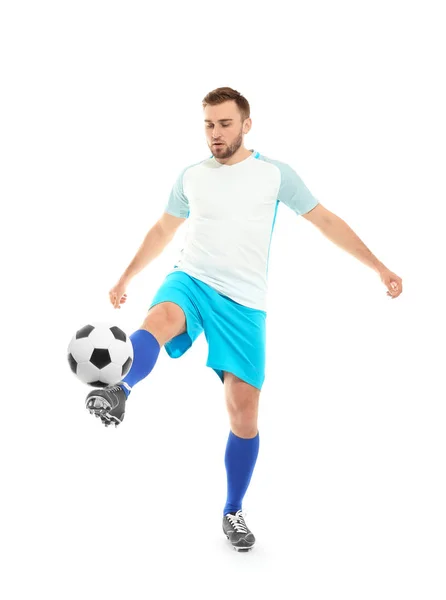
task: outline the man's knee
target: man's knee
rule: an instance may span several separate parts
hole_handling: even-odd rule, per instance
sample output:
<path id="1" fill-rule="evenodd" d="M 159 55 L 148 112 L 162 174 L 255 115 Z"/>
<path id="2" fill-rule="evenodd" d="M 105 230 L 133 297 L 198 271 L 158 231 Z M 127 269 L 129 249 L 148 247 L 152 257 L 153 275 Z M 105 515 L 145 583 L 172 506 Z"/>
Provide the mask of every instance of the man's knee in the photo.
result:
<path id="1" fill-rule="evenodd" d="M 150 309 L 143 323 L 142 327 L 152 333 L 161 345 L 163 345 L 172 338 L 185 332 L 186 330 L 186 318 L 183 309 L 178 305 L 172 302 L 161 302 Z"/>

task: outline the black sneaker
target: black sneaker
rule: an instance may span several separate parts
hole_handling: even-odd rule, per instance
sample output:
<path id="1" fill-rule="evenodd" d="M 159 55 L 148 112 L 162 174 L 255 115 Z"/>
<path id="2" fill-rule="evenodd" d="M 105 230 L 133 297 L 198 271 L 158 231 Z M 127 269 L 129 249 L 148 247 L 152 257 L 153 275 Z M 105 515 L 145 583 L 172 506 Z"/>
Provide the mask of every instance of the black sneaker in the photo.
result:
<path id="1" fill-rule="evenodd" d="M 249 551 L 255 543 L 255 538 L 253 533 L 249 529 L 246 524 L 242 511 L 239 510 L 234 513 L 227 513 L 223 518 L 223 532 L 224 532 L 236 551 Z"/>
<path id="2" fill-rule="evenodd" d="M 87 396 L 85 404 L 90 413 L 100 418 L 106 427 L 112 424 L 116 427 L 123 421 L 125 414 L 125 405 L 127 397 L 122 386 L 126 386 L 128 390 L 132 389 L 125 382 L 120 382 L 115 385 L 110 385 L 103 388 L 93 390 Z"/>

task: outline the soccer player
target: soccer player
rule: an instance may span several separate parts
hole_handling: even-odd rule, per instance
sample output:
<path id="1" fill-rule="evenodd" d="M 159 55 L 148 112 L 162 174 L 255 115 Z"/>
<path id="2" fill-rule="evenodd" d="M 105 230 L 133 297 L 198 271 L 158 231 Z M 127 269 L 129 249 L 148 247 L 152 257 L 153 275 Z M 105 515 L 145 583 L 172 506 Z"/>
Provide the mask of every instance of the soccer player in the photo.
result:
<path id="1" fill-rule="evenodd" d="M 123 380 L 116 385 L 94 390 L 87 395 L 86 407 L 107 425 L 123 422 L 126 402 L 133 386 L 147 376 L 155 365 L 163 345 L 171 358 L 178 358 L 186 352 L 201 333 L 205 334 L 209 351 L 206 365 L 215 371 L 223 383 L 230 424 L 230 430 L 224 457 L 227 475 L 227 498 L 223 510 L 223 530 L 236 550 L 249 550 L 256 539 L 245 523 L 242 501 L 249 485 L 259 450 L 259 435 L 257 424 L 259 397 L 265 375 L 265 336 L 267 281 L 270 244 L 279 201 L 311 222 L 332 241 L 375 270 L 387 288 L 387 295 L 393 299 L 402 293 L 402 280 L 378 261 L 344 221 L 321 205 L 290 165 L 245 148 L 244 137 L 251 129 L 250 107 L 246 98 L 231 87 L 216 88 L 203 99 L 204 125 L 211 156 L 182 170 L 174 183 L 164 213 L 148 233 L 134 258 L 115 286 L 108 293 L 114 308 L 120 308 L 127 299 L 126 289 L 132 277 L 162 252 L 182 223 L 189 219 L 185 244 L 175 265 L 155 294 L 141 327 L 130 336 L 134 351 L 134 359 L 130 370 Z"/>

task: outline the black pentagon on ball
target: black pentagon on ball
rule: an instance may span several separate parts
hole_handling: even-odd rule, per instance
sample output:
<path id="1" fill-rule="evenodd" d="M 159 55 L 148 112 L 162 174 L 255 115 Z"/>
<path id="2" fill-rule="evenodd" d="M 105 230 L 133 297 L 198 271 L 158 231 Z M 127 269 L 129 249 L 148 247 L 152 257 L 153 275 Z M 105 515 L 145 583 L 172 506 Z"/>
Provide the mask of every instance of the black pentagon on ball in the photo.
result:
<path id="1" fill-rule="evenodd" d="M 90 358 L 90 362 L 99 369 L 101 369 L 106 366 L 112 362 L 110 354 L 108 349 L 101 349 L 95 348 Z"/>
<path id="2" fill-rule="evenodd" d="M 87 325 L 78 330 L 76 334 L 76 339 L 84 338 L 88 337 L 91 332 L 93 331 L 94 327 L 91 325 Z"/>
<path id="3" fill-rule="evenodd" d="M 77 362 L 74 358 L 70 352 L 68 355 L 68 359 L 69 365 L 71 369 L 74 374 L 77 374 Z"/>
<path id="4" fill-rule="evenodd" d="M 103 388 L 107 386 L 108 384 L 99 380 L 94 382 L 90 382 L 87 384 L 93 387 L 98 387 Z"/>
<path id="5" fill-rule="evenodd" d="M 131 365 L 133 361 L 131 357 L 129 357 L 122 366 L 121 377 L 129 370 Z"/>
<path id="6" fill-rule="evenodd" d="M 114 326 L 110 328 L 110 330 L 115 338 L 116 339 L 125 342 L 127 338 L 125 333 L 123 330 L 116 326 Z"/>

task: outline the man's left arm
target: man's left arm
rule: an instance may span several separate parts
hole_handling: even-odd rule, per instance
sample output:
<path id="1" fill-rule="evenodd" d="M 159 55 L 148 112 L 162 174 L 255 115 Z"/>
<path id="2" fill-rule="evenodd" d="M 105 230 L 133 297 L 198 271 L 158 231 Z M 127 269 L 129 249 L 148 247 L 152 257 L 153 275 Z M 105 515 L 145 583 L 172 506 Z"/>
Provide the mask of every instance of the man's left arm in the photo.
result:
<path id="1" fill-rule="evenodd" d="M 302 215 L 307 220 L 314 224 L 328 239 L 344 250 L 348 252 L 362 262 L 377 272 L 381 279 L 388 289 L 387 295 L 394 298 L 400 295 L 402 291 L 402 279 L 386 267 L 378 260 L 349 226 L 345 221 L 327 209 L 319 203 L 315 208 Z"/>

